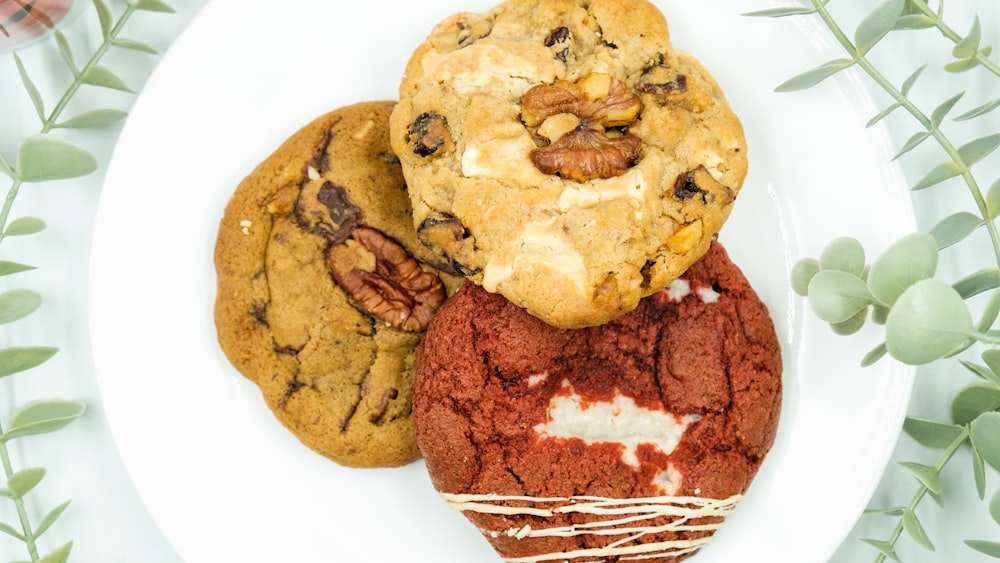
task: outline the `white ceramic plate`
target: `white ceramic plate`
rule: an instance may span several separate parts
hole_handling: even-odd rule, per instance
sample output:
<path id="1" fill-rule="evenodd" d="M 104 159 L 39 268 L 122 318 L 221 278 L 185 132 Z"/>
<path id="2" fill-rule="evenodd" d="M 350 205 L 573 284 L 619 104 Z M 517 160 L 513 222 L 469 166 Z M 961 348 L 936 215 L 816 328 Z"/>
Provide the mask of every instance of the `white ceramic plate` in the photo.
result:
<path id="1" fill-rule="evenodd" d="M 361 100 L 392 99 L 408 55 L 437 21 L 460 9 L 484 11 L 491 0 L 398 2 L 382 0 L 346 3 L 323 0 L 216 0 L 209 4 L 167 53 L 135 105 L 108 171 L 94 237 L 91 288 L 93 344 L 103 402 L 123 459 L 149 511 L 183 559 L 191 563 L 225 561 L 348 561 L 464 563 L 495 560 L 492 551 L 461 515 L 448 510 L 433 492 L 421 462 L 393 470 L 349 470 L 333 464 L 305 449 L 272 418 L 255 387 L 235 373 L 218 349 L 212 320 L 215 280 L 211 253 L 221 212 L 237 182 L 300 126 L 329 109 Z M 721 239 L 770 307 L 784 347 L 785 393 L 781 425 L 775 446 L 740 508 L 697 559 L 701 563 L 766 559 L 802 563 L 826 561 L 853 524 L 876 485 L 895 442 L 908 400 L 913 371 L 887 360 L 862 371 L 858 361 L 878 341 L 875 331 L 852 338 L 835 337 L 788 288 L 788 270 L 799 257 L 818 254 L 830 239 L 847 234 L 860 238 L 873 254 L 914 228 L 909 199 L 880 129 L 862 126 L 876 110 L 849 74 L 802 94 L 774 94 L 773 88 L 788 77 L 837 56 L 818 31 L 792 19 L 770 20 L 740 17 L 749 5 L 737 0 L 703 0 L 699 2 L 662 2 L 677 47 L 695 54 L 713 71 L 746 126 L 752 170 Z"/>

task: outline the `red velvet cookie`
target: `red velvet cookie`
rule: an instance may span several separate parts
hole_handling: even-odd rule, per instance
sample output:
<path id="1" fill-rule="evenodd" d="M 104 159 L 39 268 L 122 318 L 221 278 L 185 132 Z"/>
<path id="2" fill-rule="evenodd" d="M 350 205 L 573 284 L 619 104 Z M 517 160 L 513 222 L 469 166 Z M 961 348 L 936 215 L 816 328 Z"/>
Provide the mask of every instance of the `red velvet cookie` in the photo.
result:
<path id="1" fill-rule="evenodd" d="M 428 329 L 419 351 L 412 413 L 418 441 L 434 486 L 451 505 L 463 511 L 507 561 L 678 561 L 699 550 L 733 509 L 750 483 L 774 440 L 782 396 L 780 347 L 768 311 L 721 245 L 714 242 L 707 254 L 671 286 L 641 301 L 636 310 L 605 325 L 577 330 L 554 329 L 499 296 L 468 283 L 442 307 Z"/>

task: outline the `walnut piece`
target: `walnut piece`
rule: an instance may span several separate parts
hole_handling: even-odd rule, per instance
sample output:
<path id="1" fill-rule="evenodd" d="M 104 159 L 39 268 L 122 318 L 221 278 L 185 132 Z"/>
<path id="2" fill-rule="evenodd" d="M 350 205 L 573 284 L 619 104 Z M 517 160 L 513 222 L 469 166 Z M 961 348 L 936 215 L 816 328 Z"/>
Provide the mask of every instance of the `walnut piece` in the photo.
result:
<path id="1" fill-rule="evenodd" d="M 351 237 L 343 244 L 331 246 L 327 259 L 328 265 L 337 283 L 368 312 L 396 328 L 413 332 L 419 332 L 425 330 L 437 309 L 445 300 L 444 285 L 436 274 L 423 270 L 418 262 L 410 256 L 403 247 L 379 231 L 369 227 L 356 227 L 351 232 Z"/>
<path id="2" fill-rule="evenodd" d="M 530 158 L 537 168 L 547 174 L 554 174 L 580 182 L 598 178 L 609 178 L 621 175 L 638 161 L 642 143 L 638 137 L 618 130 L 635 122 L 641 110 L 641 101 L 615 77 L 602 73 L 593 73 L 576 82 L 560 80 L 553 84 L 537 85 L 526 92 L 522 99 L 522 121 L 539 136 L 551 140 L 550 144 L 531 151 Z M 567 119 L 572 115 L 576 120 Z"/>

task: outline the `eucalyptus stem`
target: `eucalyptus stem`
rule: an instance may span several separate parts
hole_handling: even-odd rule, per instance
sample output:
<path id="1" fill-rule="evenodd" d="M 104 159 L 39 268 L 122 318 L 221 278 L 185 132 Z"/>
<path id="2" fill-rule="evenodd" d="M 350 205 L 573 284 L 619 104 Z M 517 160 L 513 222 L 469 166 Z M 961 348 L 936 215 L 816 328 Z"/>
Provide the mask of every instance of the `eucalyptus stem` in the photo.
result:
<path id="1" fill-rule="evenodd" d="M 919 9 L 926 16 L 934 21 L 936 27 L 944 37 L 957 44 L 962 40 L 962 36 L 950 27 L 943 19 L 943 3 L 942 1 L 937 12 L 931 9 L 925 0 L 910 0 L 911 4 Z M 1000 78 L 1000 67 L 981 52 L 981 50 L 977 50 L 974 57 L 977 62 L 992 73 Z"/>
<path id="2" fill-rule="evenodd" d="M 0 210 L 0 243 L 5 239 L 5 230 L 9 215 L 15 200 L 16 200 L 22 181 L 15 173 L 12 184 L 8 190 L 3 206 Z"/>
<path id="3" fill-rule="evenodd" d="M 958 435 L 948 446 L 939 457 L 934 468 L 939 474 L 952 458 L 959 448 L 968 440 L 970 431 L 967 424 Z M 930 490 L 925 484 L 921 483 L 909 504 L 906 506 L 905 511 L 914 512 L 919 505 L 923 498 Z M 897 523 L 889 537 L 886 541 L 888 547 L 892 550 L 905 529 L 901 518 Z M 886 552 L 880 552 L 873 563 L 884 563 L 887 557 Z"/>
<path id="4" fill-rule="evenodd" d="M 813 4 L 820 16 L 845 50 L 854 57 L 854 61 L 866 74 L 889 94 L 897 104 L 917 120 L 945 151 L 948 156 L 961 170 L 961 176 L 967 186 L 982 218 L 989 217 L 986 201 L 976 179 L 955 146 L 939 127 L 908 98 L 901 90 L 897 88 L 866 58 L 857 54 L 857 49 L 827 9 L 825 3 L 819 0 L 813 0 Z M 1000 267 L 1000 233 L 994 221 L 984 221 L 992 244 L 996 263 Z"/>
<path id="5" fill-rule="evenodd" d="M 15 505 L 21 527 L 24 542 L 32 563 L 38 561 L 39 555 L 32 528 L 23 500 L 22 496 L 16 496 L 12 499 Z M 0 462 L 3 466 L 5 477 L 6 482 L 15 474 L 13 469 L 5 440 L 0 442 Z M 0 425 L 0 434 L 3 433 L 2 423 Z"/>

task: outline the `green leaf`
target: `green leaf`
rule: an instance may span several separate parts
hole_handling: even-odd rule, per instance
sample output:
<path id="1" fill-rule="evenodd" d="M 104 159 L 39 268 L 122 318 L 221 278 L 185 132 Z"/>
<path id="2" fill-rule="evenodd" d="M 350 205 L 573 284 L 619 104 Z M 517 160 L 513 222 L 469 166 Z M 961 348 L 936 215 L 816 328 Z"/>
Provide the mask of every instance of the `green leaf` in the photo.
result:
<path id="1" fill-rule="evenodd" d="M 971 548 L 979 552 L 995 558 L 1000 558 L 1000 542 L 970 539 L 963 542 Z"/>
<path id="2" fill-rule="evenodd" d="M 993 496 L 989 505 L 989 511 L 991 516 L 996 523 L 1000 525 L 1000 490 L 998 490 Z"/>
<path id="3" fill-rule="evenodd" d="M 37 563 L 67 563 L 73 544 L 72 542 L 68 542 L 45 555 L 38 560 Z"/>
<path id="4" fill-rule="evenodd" d="M 96 159 L 84 149 L 45 133 L 26 137 L 20 144 L 17 157 L 20 176 L 25 182 L 35 182 L 80 177 L 94 172 L 98 166 Z"/>
<path id="5" fill-rule="evenodd" d="M 901 518 L 902 527 L 912 539 L 920 546 L 930 551 L 935 551 L 934 546 L 916 515 L 912 510 L 906 510 Z"/>
<path id="6" fill-rule="evenodd" d="M 912 417 L 906 417 L 903 426 L 904 431 L 921 445 L 936 449 L 942 449 L 947 447 L 963 432 L 963 426 L 948 424 Z"/>
<path id="7" fill-rule="evenodd" d="M 854 334 L 861 330 L 867 320 L 868 312 L 868 308 L 863 308 L 847 320 L 829 324 L 835 334 L 843 336 Z"/>
<path id="8" fill-rule="evenodd" d="M 0 172 L 2 172 L 9 177 L 13 179 L 16 175 L 14 171 L 6 161 L 0 153 Z"/>
<path id="9" fill-rule="evenodd" d="M 877 550 L 887 558 L 897 562 L 900 561 L 896 553 L 895 553 L 893 545 L 889 542 L 881 540 L 869 539 L 868 538 L 859 540 L 871 546 Z"/>
<path id="10" fill-rule="evenodd" d="M 13 55 L 22 83 L 32 102 L 35 109 L 36 113 L 40 120 L 45 121 L 45 114 L 44 103 L 39 91 L 28 75 L 24 66 L 16 52 Z"/>
<path id="11" fill-rule="evenodd" d="M 35 269 L 36 268 L 32 266 L 5 260 L 0 260 L 0 276 L 5 276 Z"/>
<path id="12" fill-rule="evenodd" d="M 886 322 L 886 341 L 889 354 L 902 362 L 913 365 L 924 364 L 943 357 L 962 344 L 973 331 L 971 315 L 960 295 L 948 283 L 932 278 L 918 281 L 903 292 L 892 307 Z"/>
<path id="13" fill-rule="evenodd" d="M 131 3 L 136 9 L 141 10 L 158 12 L 171 13 L 175 11 L 172 7 L 162 0 L 135 0 Z"/>
<path id="14" fill-rule="evenodd" d="M 854 275 L 838 270 L 822 270 L 812 278 L 808 288 L 809 302 L 815 314 L 821 319 L 830 323 L 838 323 L 848 320 L 871 303 L 871 296 L 864 281 Z"/>
<path id="15" fill-rule="evenodd" d="M 966 112 L 955 118 L 955 121 L 966 121 L 990 112 L 1000 107 L 1000 97 Z"/>
<path id="16" fill-rule="evenodd" d="M 855 61 L 848 59 L 837 59 L 828 62 L 816 68 L 796 76 L 784 82 L 775 89 L 776 92 L 789 92 L 807 89 L 813 87 L 836 73 L 853 65 Z"/>
<path id="17" fill-rule="evenodd" d="M 33 291 L 25 289 L 14 289 L 0 295 L 0 324 L 4 324 L 12 322 L 27 316 L 38 308 L 42 301 L 41 295 Z"/>
<path id="18" fill-rule="evenodd" d="M 8 524 L 0 522 L 0 531 L 9 535 L 21 541 L 25 540 L 23 534 Z"/>
<path id="19" fill-rule="evenodd" d="M 4 377 L 12 374 L 30 369 L 43 363 L 53 356 L 56 352 L 58 348 L 48 347 L 10 347 L 8 348 L 0 349 L 0 377 Z"/>
<path id="20" fill-rule="evenodd" d="M 914 71 L 903 83 L 901 87 L 901 92 L 904 97 L 908 95 L 910 91 L 927 66 L 926 64 L 925 64 Z"/>
<path id="21" fill-rule="evenodd" d="M 979 378 L 992 383 L 998 388 L 1000 388 L 1000 375 L 988 367 L 965 360 L 960 360 L 961 364 Z"/>
<path id="22" fill-rule="evenodd" d="M 964 95 L 964 91 L 945 101 L 934 110 L 931 116 L 932 127 L 937 128 L 941 124 L 947 115 Z"/>
<path id="23" fill-rule="evenodd" d="M 897 102 L 892 104 L 888 107 L 877 114 L 868 121 L 865 126 L 866 128 L 870 128 L 882 120 L 889 115 L 894 111 L 902 105 Z"/>
<path id="24" fill-rule="evenodd" d="M 3 232 L 3 236 L 7 237 L 12 236 L 22 236 L 34 234 L 43 230 L 46 226 L 45 222 L 39 218 L 31 217 L 21 217 L 9 223 Z"/>
<path id="25" fill-rule="evenodd" d="M 884 325 L 887 319 L 890 307 L 883 305 L 878 304 L 874 304 L 872 308 L 872 321 L 879 325 Z"/>
<path id="26" fill-rule="evenodd" d="M 1000 412 L 992 411 L 984 412 L 972 421 L 970 432 L 973 447 L 982 457 L 984 461 L 996 470 L 1000 470 Z"/>
<path id="27" fill-rule="evenodd" d="M 59 53 L 74 77 L 79 76 L 79 70 L 75 62 L 71 47 L 65 35 L 60 30 L 56 29 L 54 34 L 58 47 Z"/>
<path id="28" fill-rule="evenodd" d="M 970 235 L 978 228 L 984 224 L 984 221 L 978 216 L 969 212 L 961 212 L 950 215 L 931 228 L 929 232 L 937 242 L 938 249 L 942 249 L 962 241 Z"/>
<path id="29" fill-rule="evenodd" d="M 878 345 L 866 354 L 862 360 L 861 365 L 863 367 L 868 367 L 874 364 L 888 353 L 884 342 Z"/>
<path id="30" fill-rule="evenodd" d="M 102 0 L 93 0 L 94 5 L 98 16 L 103 39 L 107 39 L 110 37 L 112 28 L 114 23 L 114 19 L 111 11 L 106 3 Z"/>
<path id="31" fill-rule="evenodd" d="M 965 59 L 975 56 L 980 49 L 981 35 L 981 25 L 978 15 L 977 15 L 968 34 L 960 41 L 956 44 L 952 51 L 953 56 L 958 59 Z"/>
<path id="32" fill-rule="evenodd" d="M 1000 216 L 1000 178 L 991 185 L 988 191 L 986 198 L 987 207 L 989 215 L 988 219 L 993 220 Z"/>
<path id="33" fill-rule="evenodd" d="M 960 295 L 965 299 L 993 289 L 1000 288 L 1000 269 L 994 268 L 987 268 L 969 275 L 954 283 L 953 286 Z"/>
<path id="34" fill-rule="evenodd" d="M 902 16 L 897 21 L 894 29 L 901 30 L 916 30 L 927 29 L 935 26 L 936 22 L 934 19 L 921 14 L 912 14 L 910 15 Z"/>
<path id="35" fill-rule="evenodd" d="M 990 328 L 997 319 L 1000 314 L 1000 292 L 994 291 L 983 309 L 982 316 L 979 323 L 976 328 L 978 332 L 988 332 Z"/>
<path id="36" fill-rule="evenodd" d="M 982 357 L 983 360 L 990 369 L 995 373 L 1000 374 L 1000 349 L 990 349 L 983 352 Z"/>
<path id="37" fill-rule="evenodd" d="M 813 8 L 797 7 L 780 7 L 778 8 L 774 8 L 744 13 L 740 15 L 751 17 L 774 17 L 772 18 L 800 15 L 807 15 L 815 13 L 817 10 Z"/>
<path id="38" fill-rule="evenodd" d="M 905 507 L 888 507 L 890 508 L 873 509 L 869 508 L 864 510 L 864 514 L 874 514 L 892 516 L 901 516 L 905 510 Z"/>
<path id="39" fill-rule="evenodd" d="M 941 494 L 941 478 L 940 473 L 936 468 L 922 464 L 911 462 L 901 462 L 900 465 L 910 473 L 925 487 L 931 492 L 937 494 Z"/>
<path id="40" fill-rule="evenodd" d="M 117 38 L 110 43 L 114 46 L 139 52 L 142 52 L 155 55 L 159 53 L 157 49 L 145 43 L 129 39 Z"/>
<path id="41" fill-rule="evenodd" d="M 94 65 L 87 69 L 81 77 L 82 81 L 86 84 L 118 90 L 130 93 L 134 91 L 119 77 L 114 72 L 107 68 L 99 65 Z"/>
<path id="42" fill-rule="evenodd" d="M 874 261 L 868 275 L 868 287 L 873 297 L 883 304 L 892 306 L 905 290 L 917 282 L 932 277 L 936 271 L 938 260 L 937 242 L 931 234 L 917 232 L 906 236 L 894 243 Z"/>
<path id="43" fill-rule="evenodd" d="M 15 498 L 19 498 L 24 496 L 40 482 L 45 475 L 46 471 L 44 468 L 26 468 L 15 473 L 8 479 L 7 484 L 8 490 L 12 492 Z"/>
<path id="44" fill-rule="evenodd" d="M 5 442 L 16 438 L 53 432 L 68 425 L 85 412 L 85 404 L 78 401 L 69 401 L 58 399 L 32 401 L 16 409 L 11 416 L 7 431 L 0 435 L 0 440 Z"/>
<path id="45" fill-rule="evenodd" d="M 961 146 L 957 150 L 967 167 L 970 167 L 982 160 L 1000 146 L 1000 134 L 996 134 L 980 138 Z"/>
<path id="46" fill-rule="evenodd" d="M 85 112 L 67 120 L 56 124 L 55 127 L 77 129 L 103 127 L 124 119 L 128 115 L 125 111 L 114 109 L 98 109 Z"/>
<path id="47" fill-rule="evenodd" d="M 956 73 L 964 72 L 972 69 L 980 65 L 980 62 L 976 57 L 966 59 L 952 62 L 945 65 L 944 68 L 947 72 Z"/>
<path id="48" fill-rule="evenodd" d="M 863 56 L 868 52 L 890 31 L 894 28 L 903 11 L 905 0 L 884 0 L 867 16 L 861 22 L 855 32 L 855 46 L 858 57 Z"/>
<path id="49" fill-rule="evenodd" d="M 987 383 L 976 382 L 969 385 L 958 392 L 951 403 L 951 415 L 954 423 L 960 425 L 968 424 L 977 419 L 983 413 L 995 411 L 1000 408 L 1000 390 Z"/>
<path id="50" fill-rule="evenodd" d="M 974 480 L 978 496 L 981 500 L 985 498 L 986 479 L 985 468 L 985 464 L 981 456 L 973 449 L 971 450 L 972 456 Z"/>
<path id="51" fill-rule="evenodd" d="M 856 239 L 849 237 L 840 237 L 830 242 L 824 249 L 819 259 L 820 270 L 838 270 L 861 278 L 866 265 L 866 258 L 863 246 Z"/>
<path id="52" fill-rule="evenodd" d="M 893 162 L 898 159 L 918 146 L 925 140 L 931 136 L 931 132 L 926 131 L 916 133 L 910 137 L 904 145 L 892 158 Z"/>
<path id="53" fill-rule="evenodd" d="M 961 175 L 964 171 L 956 165 L 953 161 L 947 161 L 935 167 L 925 176 L 914 185 L 911 189 L 915 191 L 921 190 L 933 186 L 953 177 Z"/>
<path id="54" fill-rule="evenodd" d="M 65 510 L 71 502 L 67 501 L 54 508 L 44 516 L 42 520 L 39 523 L 34 532 L 35 537 L 40 537 L 58 518 Z"/>
<path id="55" fill-rule="evenodd" d="M 808 285 L 814 275 L 820 271 L 819 261 L 813 258 L 805 258 L 798 261 L 793 267 L 790 274 L 790 280 L 794 292 L 801 296 L 806 296 L 808 292 Z"/>

